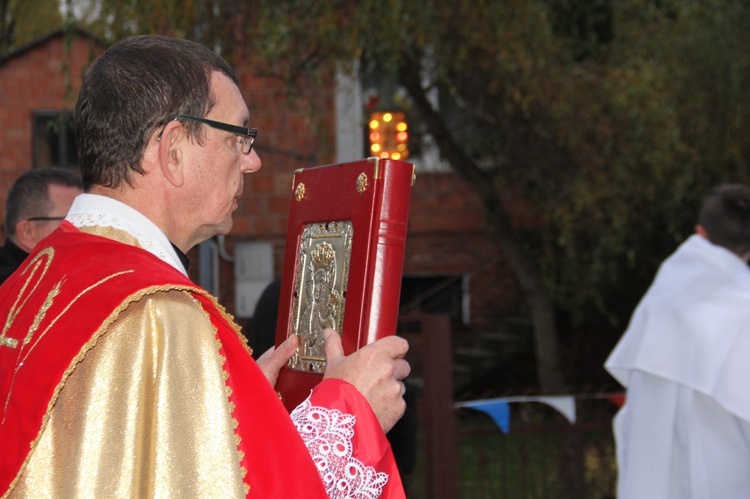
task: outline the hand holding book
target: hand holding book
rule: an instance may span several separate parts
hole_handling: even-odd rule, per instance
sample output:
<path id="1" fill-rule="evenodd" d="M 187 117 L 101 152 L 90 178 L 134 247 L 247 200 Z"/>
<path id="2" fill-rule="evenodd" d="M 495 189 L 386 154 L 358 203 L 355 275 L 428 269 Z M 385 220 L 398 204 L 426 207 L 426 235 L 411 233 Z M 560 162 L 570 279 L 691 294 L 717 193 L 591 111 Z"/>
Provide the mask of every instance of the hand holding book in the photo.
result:
<path id="1" fill-rule="evenodd" d="M 279 375 L 277 387 L 287 408 L 291 410 L 306 398 L 311 388 L 321 380 L 324 372 L 328 373 L 326 330 L 333 329 L 341 334 L 342 355 L 351 355 L 381 337 L 394 335 L 396 327 L 411 186 L 414 178 L 414 166 L 406 162 L 372 158 L 355 162 L 302 169 L 295 173 L 288 228 L 275 343 L 280 346 L 292 335 L 300 337 L 296 351 Z M 352 359 L 379 359 L 391 373 L 373 373 L 374 378 L 391 376 L 396 382 L 389 390 L 394 391 L 408 371 L 408 364 L 401 358 L 406 351 L 406 341 L 395 339 L 367 350 Z M 345 366 L 354 365 L 353 361 L 342 362 Z"/>

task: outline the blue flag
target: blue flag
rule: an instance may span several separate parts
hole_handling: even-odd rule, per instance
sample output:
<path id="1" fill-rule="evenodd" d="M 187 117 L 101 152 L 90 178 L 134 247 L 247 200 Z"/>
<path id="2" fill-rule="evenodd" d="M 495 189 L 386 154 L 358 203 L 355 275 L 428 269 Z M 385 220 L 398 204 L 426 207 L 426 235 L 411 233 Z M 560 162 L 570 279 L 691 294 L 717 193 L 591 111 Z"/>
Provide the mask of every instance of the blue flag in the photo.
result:
<path id="1" fill-rule="evenodd" d="M 490 401 L 486 402 L 482 401 L 475 401 L 477 402 L 464 403 L 463 406 L 472 409 L 484 412 L 490 416 L 498 426 L 504 434 L 508 434 L 510 429 L 510 410 L 509 403 L 505 401 Z"/>

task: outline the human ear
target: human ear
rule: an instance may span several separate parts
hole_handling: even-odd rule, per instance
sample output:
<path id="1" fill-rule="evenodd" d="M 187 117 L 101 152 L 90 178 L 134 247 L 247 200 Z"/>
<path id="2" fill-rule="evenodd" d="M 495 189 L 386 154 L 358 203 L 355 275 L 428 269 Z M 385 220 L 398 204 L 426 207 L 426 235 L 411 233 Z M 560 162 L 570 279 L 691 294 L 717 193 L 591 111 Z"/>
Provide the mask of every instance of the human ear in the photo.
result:
<path id="1" fill-rule="evenodd" d="M 36 245 L 38 241 L 37 228 L 33 221 L 26 220 L 20 220 L 16 226 L 16 235 L 17 245 L 29 254 Z"/>
<path id="2" fill-rule="evenodd" d="M 166 125 L 161 134 L 157 137 L 158 147 L 158 154 L 160 170 L 164 176 L 173 186 L 178 187 L 182 186 L 184 182 L 184 170 L 182 146 L 187 142 L 187 137 L 184 129 L 179 122 L 173 121 Z"/>

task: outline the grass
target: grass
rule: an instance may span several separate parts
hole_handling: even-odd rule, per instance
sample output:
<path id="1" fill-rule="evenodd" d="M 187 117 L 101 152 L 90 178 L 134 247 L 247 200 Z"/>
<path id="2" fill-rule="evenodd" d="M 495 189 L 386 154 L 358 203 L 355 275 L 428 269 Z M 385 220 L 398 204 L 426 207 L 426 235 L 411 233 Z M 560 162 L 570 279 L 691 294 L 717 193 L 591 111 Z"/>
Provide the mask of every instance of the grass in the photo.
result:
<path id="1" fill-rule="evenodd" d="M 504 435 L 490 418 L 483 414 L 467 410 L 457 412 L 458 439 L 457 450 L 459 499 L 503 498 L 522 499 L 550 498 L 601 499 L 614 497 L 616 469 L 609 413 L 605 412 L 572 426 L 553 410 L 539 404 L 513 404 L 511 431 Z M 413 499 L 429 498 L 426 482 L 424 430 L 420 427 L 418 460 L 415 470 L 408 478 L 408 498 Z"/>

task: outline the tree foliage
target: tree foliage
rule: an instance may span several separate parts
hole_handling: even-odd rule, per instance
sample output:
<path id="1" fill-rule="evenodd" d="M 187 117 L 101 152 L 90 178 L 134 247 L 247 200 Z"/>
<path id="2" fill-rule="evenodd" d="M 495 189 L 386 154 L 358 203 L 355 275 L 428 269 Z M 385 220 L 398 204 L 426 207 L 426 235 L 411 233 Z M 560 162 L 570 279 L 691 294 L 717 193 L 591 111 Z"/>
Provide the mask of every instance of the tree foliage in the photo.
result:
<path id="1" fill-rule="evenodd" d="M 62 23 L 62 18 L 57 0 L 0 0 L 0 56 L 29 42 L 39 36 L 60 27 Z"/>
<path id="2" fill-rule="evenodd" d="M 582 319 L 590 319 L 590 304 L 610 323 L 623 324 L 660 261 L 691 233 L 702 197 L 718 182 L 747 181 L 748 108 L 747 10 L 742 2 L 724 1 L 698 2 L 654 2 L 644 1 L 622 2 L 615 13 L 615 37 L 592 58 L 573 65 L 563 81 L 565 98 L 550 106 L 553 114 L 572 126 L 565 128 L 559 139 L 566 144 L 577 167 L 576 176 L 561 186 L 560 195 L 553 200 L 558 206 L 549 206 L 545 246 L 553 257 L 546 260 L 548 278 L 559 302 Z"/>

